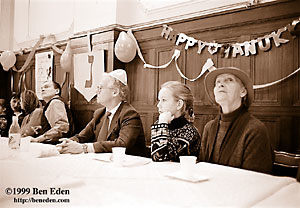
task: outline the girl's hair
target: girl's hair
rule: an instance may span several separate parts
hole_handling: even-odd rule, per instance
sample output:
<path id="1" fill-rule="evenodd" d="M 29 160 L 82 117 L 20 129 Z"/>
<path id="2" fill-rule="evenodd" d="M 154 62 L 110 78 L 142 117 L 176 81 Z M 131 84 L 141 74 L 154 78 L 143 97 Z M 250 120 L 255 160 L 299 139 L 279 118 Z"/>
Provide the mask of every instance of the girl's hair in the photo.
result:
<path id="1" fill-rule="evenodd" d="M 182 100 L 184 104 L 182 110 L 181 108 L 182 115 L 184 115 L 186 119 L 190 122 L 194 122 L 194 115 L 193 106 L 194 98 L 189 87 L 186 85 L 178 81 L 168 81 L 161 85 L 161 89 L 163 88 L 167 88 L 171 91 L 173 96 L 177 101 L 181 99 Z"/>
<path id="2" fill-rule="evenodd" d="M 35 110 L 35 109 L 39 107 L 39 101 L 37 96 L 36 93 L 30 90 L 26 90 L 22 92 L 21 95 L 23 106 L 25 113 L 28 114 Z"/>

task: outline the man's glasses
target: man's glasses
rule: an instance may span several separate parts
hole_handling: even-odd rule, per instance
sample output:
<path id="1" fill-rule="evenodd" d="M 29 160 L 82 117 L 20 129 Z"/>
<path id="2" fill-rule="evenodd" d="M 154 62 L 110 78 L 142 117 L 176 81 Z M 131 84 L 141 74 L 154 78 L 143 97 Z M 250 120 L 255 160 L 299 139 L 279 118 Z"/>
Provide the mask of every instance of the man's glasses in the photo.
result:
<path id="1" fill-rule="evenodd" d="M 97 94 L 106 89 L 115 89 L 111 87 L 106 87 L 99 85 L 101 86 L 97 86 L 96 92 Z"/>

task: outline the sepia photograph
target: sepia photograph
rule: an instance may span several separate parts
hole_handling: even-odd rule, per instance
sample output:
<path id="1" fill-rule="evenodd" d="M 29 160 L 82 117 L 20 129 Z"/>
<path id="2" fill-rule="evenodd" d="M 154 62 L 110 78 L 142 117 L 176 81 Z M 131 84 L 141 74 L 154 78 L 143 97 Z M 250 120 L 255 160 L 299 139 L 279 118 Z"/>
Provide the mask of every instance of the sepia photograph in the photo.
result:
<path id="1" fill-rule="evenodd" d="M 88 207 L 119 208 L 139 208 L 264 207 L 295 208 L 300 206 L 300 0 L 0 0 L 0 208 L 55 207 L 84 208 Z"/>

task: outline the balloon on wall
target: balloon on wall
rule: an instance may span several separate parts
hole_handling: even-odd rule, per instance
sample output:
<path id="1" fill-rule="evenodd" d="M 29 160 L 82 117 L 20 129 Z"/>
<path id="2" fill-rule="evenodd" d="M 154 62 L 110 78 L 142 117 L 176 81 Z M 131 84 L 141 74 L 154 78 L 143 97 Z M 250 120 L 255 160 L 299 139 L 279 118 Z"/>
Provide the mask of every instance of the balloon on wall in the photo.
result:
<path id="1" fill-rule="evenodd" d="M 136 54 L 136 46 L 134 41 L 130 38 L 128 34 L 123 31 L 119 34 L 118 40 L 116 41 L 115 48 L 115 54 L 118 59 L 123 62 L 127 63 L 133 60 Z"/>
<path id="2" fill-rule="evenodd" d="M 61 56 L 60 61 L 61 69 L 65 72 L 70 72 L 72 68 L 72 55 L 73 55 L 72 53 L 70 41 L 67 44 L 66 48 L 62 55 Z"/>
<path id="3" fill-rule="evenodd" d="M 7 71 L 16 63 L 16 57 L 14 53 L 15 52 L 10 51 L 6 51 L 1 54 L 0 61 L 2 65 L 4 70 Z"/>

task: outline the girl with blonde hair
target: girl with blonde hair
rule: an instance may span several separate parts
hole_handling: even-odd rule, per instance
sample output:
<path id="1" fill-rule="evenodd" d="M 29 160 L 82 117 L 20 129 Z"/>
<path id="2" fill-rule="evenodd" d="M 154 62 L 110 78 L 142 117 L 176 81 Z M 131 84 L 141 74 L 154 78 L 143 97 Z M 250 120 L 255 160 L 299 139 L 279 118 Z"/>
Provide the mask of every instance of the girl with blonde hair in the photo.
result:
<path id="1" fill-rule="evenodd" d="M 162 84 L 158 97 L 158 102 L 157 106 L 160 115 L 158 120 L 151 128 L 151 156 L 153 161 L 179 161 L 179 156 L 188 155 L 197 156 L 200 148 L 200 136 L 196 128 L 192 123 L 194 119 L 193 104 L 194 99 L 189 87 L 182 83 L 177 81 L 170 81 Z"/>

